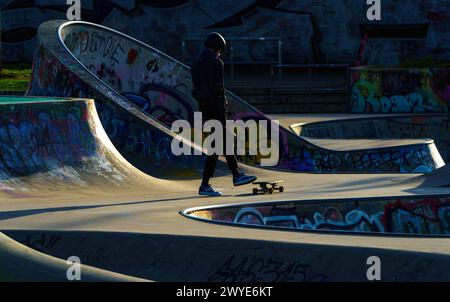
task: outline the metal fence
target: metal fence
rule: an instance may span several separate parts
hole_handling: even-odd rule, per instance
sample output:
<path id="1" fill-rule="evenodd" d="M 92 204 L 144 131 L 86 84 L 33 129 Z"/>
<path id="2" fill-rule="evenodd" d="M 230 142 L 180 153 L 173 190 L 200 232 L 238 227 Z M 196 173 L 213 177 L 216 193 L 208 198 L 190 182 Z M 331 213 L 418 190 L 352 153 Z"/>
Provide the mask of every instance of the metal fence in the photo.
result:
<path id="1" fill-rule="evenodd" d="M 275 78 L 275 70 L 278 70 L 278 81 L 279 83 L 283 81 L 283 70 L 292 69 L 303 72 L 307 72 L 307 78 L 306 82 L 302 83 L 304 88 L 294 85 L 294 88 L 297 93 L 307 94 L 309 99 L 309 106 L 312 107 L 313 94 L 345 94 L 348 101 L 350 97 L 350 65 L 346 64 L 273 64 L 270 69 L 271 87 L 271 99 L 273 103 L 275 92 L 275 88 L 281 86 L 276 84 Z M 336 86 L 335 85 L 331 86 L 329 84 L 321 85 L 317 85 L 316 80 L 312 77 L 319 71 L 324 71 L 322 70 L 335 71 L 342 71 L 343 75 L 345 78 L 342 85 Z"/>
<path id="2" fill-rule="evenodd" d="M 224 62 L 230 65 L 230 71 L 231 79 L 233 82 L 235 75 L 235 65 L 240 64 L 263 64 L 267 65 L 274 64 L 282 64 L 282 48 L 283 46 L 282 39 L 278 37 L 232 37 L 227 39 L 229 51 L 229 59 Z M 275 60 L 261 61 L 235 61 L 235 50 L 236 44 L 241 43 L 247 43 L 249 42 L 272 43 L 277 43 L 277 57 Z M 185 59 L 187 59 L 186 54 L 187 43 L 192 42 L 203 42 L 205 38 L 187 38 L 182 41 L 182 59 L 185 63 L 190 61 Z"/>

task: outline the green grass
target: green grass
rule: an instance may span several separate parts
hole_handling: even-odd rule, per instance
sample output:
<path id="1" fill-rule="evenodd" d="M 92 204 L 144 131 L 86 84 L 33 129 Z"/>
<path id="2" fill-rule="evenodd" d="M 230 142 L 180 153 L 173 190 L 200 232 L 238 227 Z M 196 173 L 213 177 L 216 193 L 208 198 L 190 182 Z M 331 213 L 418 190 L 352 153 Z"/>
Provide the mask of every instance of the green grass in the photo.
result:
<path id="1" fill-rule="evenodd" d="M 4 65 L 0 73 L 0 91 L 4 90 L 5 91 L 23 91 L 27 89 L 27 88 L 31 73 L 31 65 L 27 64 L 17 64 L 13 65 Z"/>

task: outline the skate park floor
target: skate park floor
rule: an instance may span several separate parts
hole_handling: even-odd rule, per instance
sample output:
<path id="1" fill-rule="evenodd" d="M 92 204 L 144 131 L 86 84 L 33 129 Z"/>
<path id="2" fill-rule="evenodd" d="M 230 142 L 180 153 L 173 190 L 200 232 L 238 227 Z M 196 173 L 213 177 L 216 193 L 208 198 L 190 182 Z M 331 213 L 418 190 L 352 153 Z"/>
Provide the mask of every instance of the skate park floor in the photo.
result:
<path id="1" fill-rule="evenodd" d="M 5 230 L 17 230 L 21 229 L 107 231 L 170 234 L 238 238 L 267 239 L 266 231 L 219 226 L 191 220 L 181 216 L 179 212 L 187 208 L 203 206 L 271 201 L 286 201 L 290 200 L 343 198 L 356 197 L 395 196 L 417 194 L 450 194 L 450 188 L 417 188 L 424 180 L 416 174 L 349 174 L 341 175 L 337 174 L 321 175 L 270 171 L 246 167 L 245 172 L 257 175 L 262 180 L 284 179 L 286 192 L 269 195 L 251 195 L 252 186 L 232 187 L 230 176 L 215 177 L 211 183 L 225 195 L 214 199 L 197 195 L 199 180 L 179 181 L 158 181 L 157 185 L 150 182 L 139 189 L 133 188 L 116 190 L 105 194 L 103 187 L 83 188 L 83 192 L 72 193 L 63 190 L 59 194 L 53 191 L 49 200 L 49 191 L 34 192 L 14 200 L 4 193 L 0 201 L 0 229 Z M 431 244 L 434 240 L 424 238 L 418 243 L 416 239 L 404 238 L 400 241 L 394 238 L 358 236 L 308 234 L 270 231 L 272 240 L 300 242 L 306 239 L 315 243 L 361 245 L 363 241 L 365 246 L 382 247 L 388 242 L 390 247 L 411 250 L 450 252 L 448 239 L 442 240 L 443 246 Z M 163 190 L 154 187 L 167 189 Z"/>

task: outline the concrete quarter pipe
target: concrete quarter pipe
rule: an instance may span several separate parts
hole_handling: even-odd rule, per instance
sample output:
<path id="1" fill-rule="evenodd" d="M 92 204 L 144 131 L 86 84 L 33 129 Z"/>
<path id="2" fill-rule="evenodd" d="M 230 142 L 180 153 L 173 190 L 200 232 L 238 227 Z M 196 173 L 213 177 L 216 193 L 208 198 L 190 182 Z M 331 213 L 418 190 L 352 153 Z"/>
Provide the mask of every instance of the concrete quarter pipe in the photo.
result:
<path id="1" fill-rule="evenodd" d="M 98 118 L 93 100 L 74 99 L 18 98 L 12 98 L 0 97 L 0 110 L 3 121 L 1 129 L 1 147 L 0 172 L 4 187 L 11 181 L 35 174 L 48 173 L 48 181 L 60 179 L 69 180 L 74 183 L 84 183 L 88 181 L 84 176 L 89 175 L 97 175 L 105 181 L 114 184 L 123 182 L 134 168 L 121 158 L 120 154 L 114 149 L 102 127 Z"/>
<path id="2" fill-rule="evenodd" d="M 173 135 L 168 128 L 173 121 L 180 118 L 191 120 L 197 106 L 195 101 L 190 95 L 190 81 L 189 68 L 155 49 L 119 32 L 94 24 L 83 22 L 50 21 L 41 25 L 39 31 L 39 46 L 35 56 L 32 79 L 27 95 L 35 95 L 91 97 L 95 99 L 101 120 L 109 136 L 117 148 L 133 165 L 150 174 L 155 173 L 154 164 L 177 162 L 176 175 L 180 171 L 193 171 L 199 163 L 192 163 L 192 158 L 175 158 L 170 153 L 168 142 Z M 292 171 L 320 173 L 422 173 L 430 172 L 444 165 L 443 161 L 432 141 L 403 146 L 398 146 L 341 151 L 321 148 L 306 141 L 280 126 L 280 159 L 273 169 Z M 232 118 L 244 120 L 270 120 L 266 116 L 230 92 L 226 92 L 232 107 Z M 243 156 L 239 160 L 259 167 L 261 156 Z M 145 165 L 151 157 L 152 168 Z"/>
<path id="3" fill-rule="evenodd" d="M 46 195 L 55 196 L 56 192 L 64 192 L 66 196 L 85 191 L 88 187 L 95 191 L 107 187 L 109 193 L 122 190 L 124 186 L 132 185 L 140 187 L 151 182 L 161 186 L 163 181 L 151 177 L 141 172 L 126 161 L 111 143 L 100 122 L 93 100 L 85 99 L 68 99 L 12 97 L 0 97 L 0 113 L 2 117 L 2 123 L 0 130 L 0 198 L 24 198 L 34 195 Z"/>

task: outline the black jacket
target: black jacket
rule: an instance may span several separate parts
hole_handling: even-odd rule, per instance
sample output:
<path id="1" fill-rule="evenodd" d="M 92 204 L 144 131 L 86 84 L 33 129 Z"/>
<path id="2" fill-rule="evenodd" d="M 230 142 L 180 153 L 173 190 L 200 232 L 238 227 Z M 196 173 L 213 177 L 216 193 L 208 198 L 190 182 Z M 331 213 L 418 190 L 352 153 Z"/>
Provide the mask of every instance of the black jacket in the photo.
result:
<path id="1" fill-rule="evenodd" d="M 222 60 L 216 56 L 216 53 L 212 50 L 208 49 L 204 49 L 200 56 L 193 64 L 191 68 L 191 73 L 193 84 L 192 96 L 199 102 L 199 107 L 202 112 L 206 111 L 217 110 L 221 113 L 226 113 L 227 102 L 224 91 L 224 64 Z"/>

